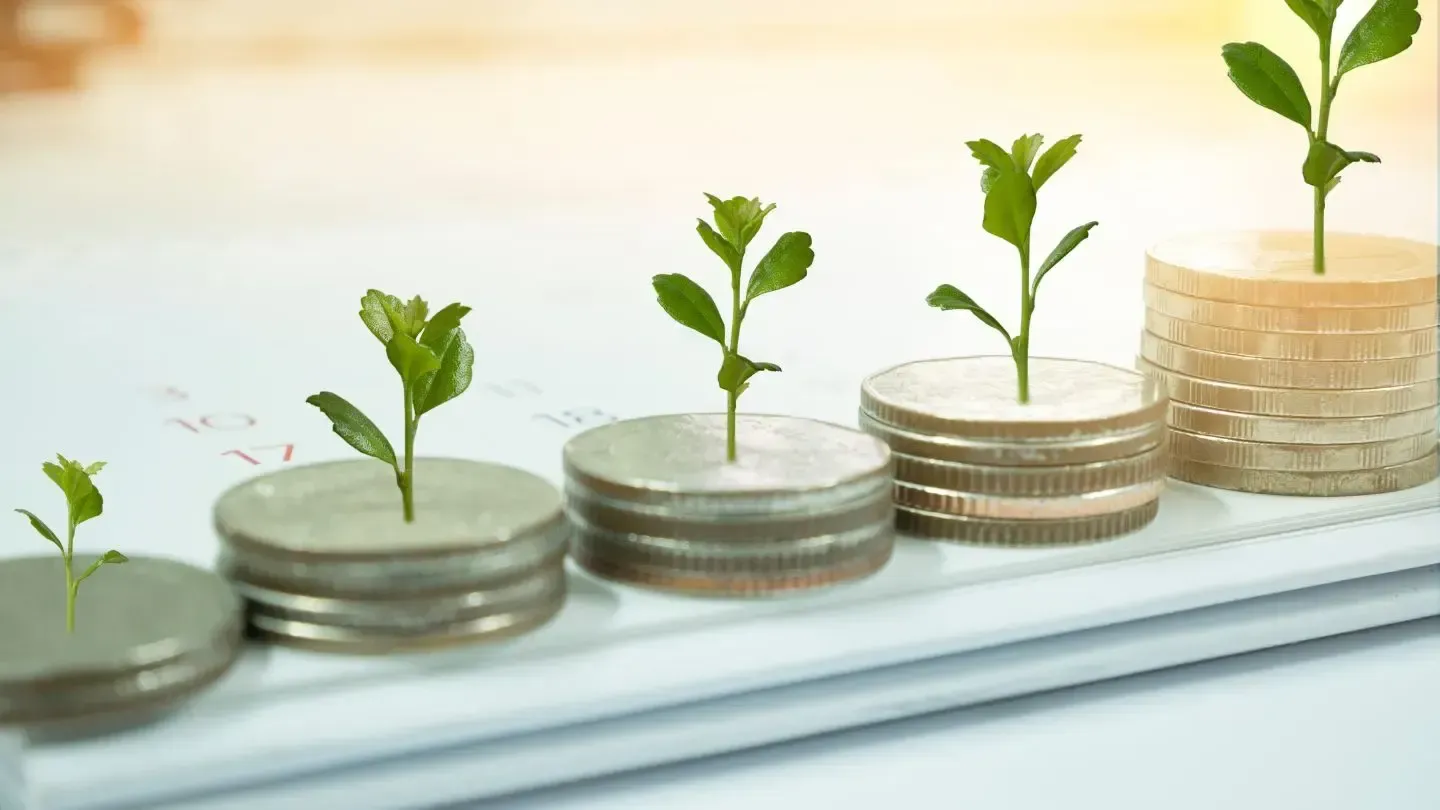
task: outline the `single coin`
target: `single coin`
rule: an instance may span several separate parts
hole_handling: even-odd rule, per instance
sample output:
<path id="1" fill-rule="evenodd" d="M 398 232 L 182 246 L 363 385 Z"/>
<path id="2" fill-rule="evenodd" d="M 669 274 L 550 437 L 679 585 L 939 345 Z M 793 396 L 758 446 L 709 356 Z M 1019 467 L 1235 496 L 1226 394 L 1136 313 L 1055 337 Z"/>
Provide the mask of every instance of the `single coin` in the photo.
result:
<path id="1" fill-rule="evenodd" d="M 1101 435 L 1136 430 L 1164 420 L 1165 398 L 1160 388 L 1137 372 L 1095 362 L 1038 357 L 1029 359 L 1029 402 L 1022 404 L 1017 399 L 1017 379 L 1013 359 L 1007 356 L 976 356 L 912 362 L 875 373 L 861 384 L 861 411 L 880 423 L 909 431 L 974 440 L 1048 440 L 1081 441 Z"/>
<path id="2" fill-rule="evenodd" d="M 48 723 L 174 702 L 219 677 L 233 662 L 241 646 L 242 605 L 224 580 L 209 572 L 172 560 L 135 556 L 126 565 L 105 566 L 86 580 L 76 602 L 75 631 L 68 634 L 65 623 L 65 580 L 63 564 L 57 557 L 18 558 L 0 563 L 0 725 Z M 77 574 L 94 556 L 79 551 L 74 558 Z"/>
<path id="3" fill-rule="evenodd" d="M 1137 531 L 1152 522 L 1158 513 L 1159 499 L 1127 511 L 1091 517 L 1060 520 L 1018 520 L 966 517 L 897 507 L 897 528 L 903 533 L 928 539 L 983 545 L 1016 546 L 1048 546 L 1071 545 L 1110 539 Z"/>
<path id="4" fill-rule="evenodd" d="M 1206 351 L 1172 343 L 1145 331 L 1142 336 L 1141 356 L 1147 362 L 1175 372 L 1217 382 L 1278 388 L 1344 390 L 1391 387 L 1436 380 L 1440 376 L 1440 366 L 1434 356 L 1370 361 L 1304 361 L 1246 357 Z"/>
<path id="5" fill-rule="evenodd" d="M 941 514 L 986 518 L 1022 520 L 1058 520 L 1090 517 L 1126 511 L 1157 499 L 1165 487 L 1163 479 L 1111 490 L 1063 496 L 1019 498 L 969 494 L 896 482 L 896 507 Z"/>
<path id="6" fill-rule="evenodd" d="M 1172 343 L 1216 353 L 1287 360 L 1322 361 L 1361 361 L 1419 357 L 1424 356 L 1435 362 L 1438 331 L 1433 327 L 1403 332 L 1349 335 L 1343 334 L 1273 333 L 1222 328 L 1183 321 L 1146 309 L 1145 330 Z"/>
<path id="7" fill-rule="evenodd" d="M 1388 441 L 1332 445 L 1261 443 L 1214 437 L 1177 430 L 1171 430 L 1169 443 L 1171 456 L 1202 463 L 1262 470 L 1300 471 L 1337 471 L 1364 470 L 1395 466 L 1421 458 L 1435 451 L 1438 439 L 1435 426 L 1431 426 L 1425 433 Z"/>
<path id="8" fill-rule="evenodd" d="M 562 600 L 535 603 L 513 612 L 492 614 L 438 627 L 429 627 L 421 631 L 381 631 L 299 621 L 271 615 L 262 608 L 252 609 L 249 618 L 251 634 L 258 639 L 276 645 L 322 652 L 361 655 L 379 655 L 447 649 L 479 642 L 494 642 L 515 637 L 543 626 L 558 614 Z"/>
<path id="9" fill-rule="evenodd" d="M 1434 429 L 1440 418 L 1440 411 L 1433 407 L 1384 416 L 1339 418 L 1323 417 L 1284 417 L 1231 412 L 1201 407 L 1172 400 L 1170 406 L 1170 424 L 1172 428 L 1187 432 L 1243 441 L 1311 445 L 1334 445 L 1379 442 L 1411 436 Z"/>
<path id="10" fill-rule="evenodd" d="M 592 428 L 568 440 L 563 451 L 565 476 L 587 490 L 614 501 L 660 505 L 688 518 L 752 515 L 771 516 L 789 513 L 827 511 L 860 501 L 890 488 L 893 467 L 888 446 L 860 431 L 810 419 L 771 415 L 740 415 L 736 417 L 736 459 L 727 461 L 725 414 L 677 414 L 626 420 Z"/>
<path id="11" fill-rule="evenodd" d="M 505 466 L 465 460 L 428 458 L 415 461 L 415 521 L 406 523 L 392 467 L 364 459 L 308 465 L 253 478 L 223 493 L 215 507 L 215 527 L 237 563 L 265 580 L 289 583 L 299 589 L 338 593 L 421 591 L 511 577 L 515 571 L 539 567 L 567 543 L 568 531 L 558 489 L 535 474 Z"/>
<path id="12" fill-rule="evenodd" d="M 1230 412 L 1301 418 L 1349 418 L 1385 416 L 1432 408 L 1440 403 L 1440 382 L 1431 380 L 1403 385 L 1365 389 L 1338 390 L 1292 389 L 1253 386 L 1205 380 L 1157 367 L 1141 358 L 1136 363 L 1143 372 L 1155 378 L 1168 392 L 1172 402 Z"/>
<path id="13" fill-rule="evenodd" d="M 1160 479 L 1165 476 L 1165 446 L 1161 444 L 1138 454 L 1113 460 L 1071 465 L 1044 467 L 1004 467 L 941 461 L 894 452 L 897 482 L 929 488 L 982 495 L 1013 497 L 1046 497 L 1075 495 L 1121 488 Z"/>
<path id="14" fill-rule="evenodd" d="M 1010 468 L 1068 466 L 1110 461 L 1146 452 L 1163 444 L 1167 425 L 1160 421 L 1128 431 L 1106 434 L 1078 440 L 987 441 L 921 434 L 880 423 L 862 411 L 858 417 L 859 428 L 889 444 L 893 453 L 939 461 Z"/>
<path id="15" fill-rule="evenodd" d="M 1264 307 L 1196 298 L 1156 287 L 1147 283 L 1144 287 L 1144 303 L 1148 309 L 1179 321 L 1224 328 L 1264 332 L 1356 335 L 1366 333 L 1406 332 L 1435 327 L 1440 323 L 1440 309 L 1432 302 L 1397 307 L 1331 308 L 1310 306 Z"/>
<path id="16" fill-rule="evenodd" d="M 1326 266 L 1324 275 L 1314 273 L 1313 237 L 1309 231 L 1260 231 L 1254 232 L 1200 233 L 1173 238 L 1152 247 L 1147 254 L 1146 281 L 1154 286 L 1201 299 L 1274 307 L 1395 307 L 1437 301 L 1437 249 L 1435 245 L 1390 237 L 1329 232 L 1325 237 Z"/>
<path id="17" fill-rule="evenodd" d="M 1408 489 L 1430 483 L 1440 474 L 1440 456 L 1433 452 L 1423 458 L 1385 468 L 1353 471 L 1306 472 L 1245 469 L 1211 464 L 1175 457 L 1170 458 L 1170 475 L 1177 480 L 1223 489 L 1273 495 L 1331 497 L 1369 495 Z"/>

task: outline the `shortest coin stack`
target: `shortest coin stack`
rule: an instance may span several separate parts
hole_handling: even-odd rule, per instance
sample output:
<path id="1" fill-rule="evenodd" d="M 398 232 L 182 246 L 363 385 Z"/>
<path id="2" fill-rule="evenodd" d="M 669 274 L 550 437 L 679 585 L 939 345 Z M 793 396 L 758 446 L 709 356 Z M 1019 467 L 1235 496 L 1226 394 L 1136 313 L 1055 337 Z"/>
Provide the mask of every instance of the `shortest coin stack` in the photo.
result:
<path id="1" fill-rule="evenodd" d="M 340 652 L 383 653 L 447 646 L 514 635 L 544 624 L 560 610 L 567 590 L 563 562 L 569 535 L 558 490 L 540 477 L 511 467 L 454 459 L 420 459 L 415 464 L 414 521 L 406 524 L 393 470 L 382 463 L 361 460 L 310 465 L 252 479 L 224 493 L 215 507 L 215 526 L 223 542 L 220 568 L 248 603 L 250 631 L 262 638 L 287 645 Z"/>
<path id="2" fill-rule="evenodd" d="M 226 582 L 215 574 L 169 559 L 134 557 L 124 566 L 108 566 L 86 581 L 76 603 L 75 632 L 67 632 L 65 622 L 65 578 L 62 561 L 57 557 L 0 560 L 0 724 L 80 732 L 98 724 L 106 727 L 145 719 L 188 698 L 215 682 L 232 666 L 242 647 L 243 618 L 240 603 Z M 85 554 L 79 553 L 76 565 L 86 564 Z"/>
<path id="3" fill-rule="evenodd" d="M 564 449 L 566 502 L 577 532 L 572 553 L 576 561 L 598 576 L 659 589 L 719 596 L 760 596 L 833 584 L 870 575 L 888 562 L 893 550 L 892 467 L 886 446 L 859 431 L 813 420 L 785 416 L 743 415 L 736 417 L 736 460 L 728 462 L 726 416 L 718 413 L 641 418 L 597 427 L 571 439 Z"/>
<path id="4" fill-rule="evenodd" d="M 913 362 L 875 374 L 862 383 L 860 427 L 889 444 L 895 459 L 897 526 L 906 533 L 933 539 L 996 545 L 1059 545 L 1103 540 L 1140 529 L 1156 517 L 1165 476 L 1166 399 L 1160 388 L 1136 372 L 1092 362 L 1045 358 L 1030 358 L 1030 402 L 1018 402 L 1016 368 L 1008 355 Z"/>

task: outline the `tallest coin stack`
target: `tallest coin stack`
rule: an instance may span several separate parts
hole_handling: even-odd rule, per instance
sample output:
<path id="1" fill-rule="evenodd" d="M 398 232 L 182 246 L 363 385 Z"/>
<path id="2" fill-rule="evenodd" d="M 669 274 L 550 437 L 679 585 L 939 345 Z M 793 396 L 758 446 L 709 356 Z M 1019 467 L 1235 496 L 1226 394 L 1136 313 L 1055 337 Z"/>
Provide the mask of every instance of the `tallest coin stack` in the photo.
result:
<path id="1" fill-rule="evenodd" d="M 1403 240 L 1344 234 L 1328 235 L 1326 274 L 1314 274 L 1310 233 L 1240 233 L 1190 236 L 1152 247 L 1147 260 L 1141 367 L 1162 382 L 1170 397 L 1170 476 L 1183 481 L 1228 489 L 1271 494 L 1329 496 L 1368 494 L 1416 487 L 1437 478 L 1437 403 L 1440 399 L 1440 360 L 1437 356 L 1436 246 Z"/>

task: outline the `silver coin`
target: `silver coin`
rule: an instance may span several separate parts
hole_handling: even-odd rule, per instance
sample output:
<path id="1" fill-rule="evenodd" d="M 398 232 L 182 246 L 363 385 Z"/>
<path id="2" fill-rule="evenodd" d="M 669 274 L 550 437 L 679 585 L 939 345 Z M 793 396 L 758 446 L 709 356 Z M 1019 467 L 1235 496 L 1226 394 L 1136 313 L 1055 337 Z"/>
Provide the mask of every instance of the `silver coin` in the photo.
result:
<path id="1" fill-rule="evenodd" d="M 515 637 L 539 628 L 555 617 L 562 605 L 559 601 L 535 603 L 510 612 L 493 614 L 436 627 L 430 627 L 421 632 L 363 629 L 301 621 L 274 616 L 262 610 L 252 610 L 249 620 L 251 634 L 260 640 L 277 645 L 321 652 L 361 655 L 381 655 L 439 650 L 481 642 L 492 643 Z"/>
<path id="2" fill-rule="evenodd" d="M 1112 460 L 1070 465 L 1017 467 L 970 464 L 938 460 L 894 452 L 897 482 L 942 490 L 980 495 L 1012 497 L 1046 497 L 1075 495 L 1116 489 L 1161 479 L 1165 474 L 1166 447 L 1162 444 L 1137 454 Z"/>
<path id="3" fill-rule="evenodd" d="M 1017 546 L 1052 546 L 1081 544 L 1110 539 L 1137 531 L 1152 522 L 1158 513 L 1159 499 L 1126 511 L 1090 517 L 1058 520 L 1021 520 L 968 517 L 897 507 L 897 527 L 905 534 L 928 539 L 980 545 Z"/>
<path id="4" fill-rule="evenodd" d="M 4 653 L 0 658 L 0 724 L 32 724 L 88 718 L 140 708 L 169 706 L 213 681 L 229 669 L 240 649 L 243 628 L 241 602 L 221 577 L 173 560 L 136 556 L 125 566 L 107 567 L 86 580 L 78 595 L 74 633 L 66 633 L 63 565 L 58 556 L 13 559 L 0 562 L 0 632 Z M 75 563 L 87 565 L 87 555 L 80 553 Z"/>
<path id="5" fill-rule="evenodd" d="M 457 459 L 420 459 L 416 461 L 415 522 L 405 523 L 392 468 L 379 462 L 360 460 L 309 465 L 251 479 L 222 494 L 215 507 L 215 525 L 229 553 L 229 565 L 247 579 L 284 583 L 301 590 L 332 594 L 390 593 L 462 586 L 511 577 L 515 572 L 540 567 L 566 545 L 569 534 L 558 489 L 540 477 L 512 467 Z"/>
<path id="6" fill-rule="evenodd" d="M 1156 500 L 1165 487 L 1162 479 L 1104 491 L 1049 497 L 1007 497 L 973 494 L 896 482 L 896 508 L 959 516 L 1024 521 L 1081 519 L 1128 511 Z"/>
<path id="7" fill-rule="evenodd" d="M 881 424 L 919 433 L 970 439 L 1010 441 L 1039 440 L 1079 442 L 1110 434 L 1133 432 L 1163 421 L 1166 398 L 1163 388 L 1136 371 L 1094 362 L 1040 357 L 1030 359 L 1029 402 L 1018 402 L 1015 364 L 1009 356 L 979 356 L 910 362 L 869 376 L 861 385 L 861 411 Z"/>
<path id="8" fill-rule="evenodd" d="M 1102 435 L 1074 441 L 1059 440 L 1001 441 L 972 440 L 918 433 L 881 423 L 861 411 L 858 418 L 860 428 L 891 446 L 892 453 L 938 461 L 999 467 L 1052 467 L 1106 462 L 1147 452 L 1163 445 L 1167 428 L 1163 420 L 1133 430 Z"/>

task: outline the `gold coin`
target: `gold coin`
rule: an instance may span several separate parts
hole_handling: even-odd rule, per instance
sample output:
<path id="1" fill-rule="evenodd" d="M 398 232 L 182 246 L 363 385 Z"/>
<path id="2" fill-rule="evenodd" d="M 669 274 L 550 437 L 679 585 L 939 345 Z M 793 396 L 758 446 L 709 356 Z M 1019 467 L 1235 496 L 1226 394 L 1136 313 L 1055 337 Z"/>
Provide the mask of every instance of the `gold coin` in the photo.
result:
<path id="1" fill-rule="evenodd" d="M 1402 332 L 1435 327 L 1440 321 L 1440 308 L 1433 302 L 1397 307 L 1350 308 L 1296 307 L 1263 307 L 1229 302 L 1209 301 L 1158 288 L 1147 283 L 1143 288 L 1144 304 L 1149 309 L 1177 320 L 1217 327 L 1269 332 L 1320 334 L 1349 334 Z"/>
<path id="2" fill-rule="evenodd" d="M 1145 326 L 1147 331 L 1173 343 L 1219 353 L 1250 357 L 1313 361 L 1357 361 L 1434 356 L 1437 346 L 1437 330 L 1433 327 L 1403 332 L 1353 335 L 1262 332 L 1217 327 L 1183 321 L 1146 309 Z"/>
<path id="3" fill-rule="evenodd" d="M 1207 464 L 1248 469 L 1311 472 L 1366 470 L 1393 466 L 1416 460 L 1434 452 L 1439 441 L 1435 427 L 1431 426 L 1425 433 L 1386 441 L 1335 445 L 1291 444 L 1251 442 L 1203 435 L 1172 429 L 1169 439 L 1169 456 Z"/>
<path id="4" fill-rule="evenodd" d="M 1126 511 L 1085 518 L 1023 521 L 958 516 L 897 507 L 896 527 L 906 534 L 927 539 L 983 545 L 1016 546 L 1052 546 L 1081 544 L 1113 538 L 1137 531 L 1152 522 L 1158 513 L 1159 503 L 1158 499 Z"/>
<path id="5" fill-rule="evenodd" d="M 1430 408 L 1440 404 L 1440 384 L 1433 380 L 1405 385 L 1364 389 L 1336 390 L 1292 389 L 1261 387 L 1204 380 L 1157 367 L 1141 358 L 1136 365 L 1160 383 L 1174 402 L 1238 413 L 1292 417 L 1331 417 L 1342 418 L 1382 416 Z"/>
<path id="6" fill-rule="evenodd" d="M 1410 489 L 1433 481 L 1440 473 L 1440 456 L 1433 452 L 1424 458 L 1385 468 L 1353 471 L 1303 472 L 1247 469 L 1228 467 L 1172 457 L 1170 461 L 1170 476 L 1180 481 L 1224 489 L 1262 494 L 1324 497 L 1368 495 Z"/>
<path id="7" fill-rule="evenodd" d="M 895 487 L 895 503 L 898 508 L 906 508 L 935 513 L 971 517 L 1022 520 L 1054 520 L 1092 517 L 1124 511 L 1142 506 L 1158 498 L 1164 487 L 1163 478 L 1157 480 L 1106 491 L 1060 496 L 1018 498 L 971 494 L 915 485 L 897 481 Z"/>
<path id="8" fill-rule="evenodd" d="M 857 417 L 860 429 L 886 443 L 896 453 L 938 461 L 990 466 L 1002 468 L 1052 467 L 1110 461 L 1149 451 L 1163 444 L 1166 426 L 1162 420 L 1134 430 L 1075 440 L 987 441 L 928 435 L 904 430 L 878 422 L 862 411 Z"/>
<path id="9" fill-rule="evenodd" d="M 1315 361 L 1281 360 L 1225 354 L 1184 346 L 1165 340 L 1147 331 L 1142 334 L 1141 355 L 1144 360 L 1159 367 L 1198 378 L 1241 385 L 1294 389 L 1350 390 L 1398 386 L 1437 379 L 1440 375 L 1440 364 L 1434 354 L 1422 357 L 1369 361 Z"/>
<path id="10" fill-rule="evenodd" d="M 1000 466 L 943 461 L 893 452 L 896 480 L 909 484 L 980 495 L 1016 497 L 1045 497 L 1071 495 L 1115 489 L 1163 478 L 1165 473 L 1165 448 L 1161 443 L 1144 452 L 1112 460 L 1057 466 Z"/>
<path id="11" fill-rule="evenodd" d="M 1017 377 L 1013 359 L 1008 356 L 977 356 L 912 362 L 876 373 L 861 383 L 861 411 L 878 422 L 911 431 L 969 439 L 1076 441 L 1099 435 L 1129 431 L 1164 421 L 1165 397 L 1154 383 L 1135 371 L 1088 361 L 1037 357 L 1029 359 L 1029 403 L 1020 403 L 1017 398 Z"/>
<path id="12" fill-rule="evenodd" d="M 1431 244 L 1389 237 L 1339 233 L 1326 234 L 1326 272 L 1320 276 L 1313 271 L 1312 235 L 1308 232 L 1267 231 L 1194 234 L 1170 239 L 1151 248 L 1147 256 L 1146 279 L 1151 285 L 1197 298 L 1262 306 L 1289 307 L 1392 307 L 1437 301 L 1437 247 Z"/>
<path id="13" fill-rule="evenodd" d="M 1357 444 L 1390 440 L 1418 434 L 1435 427 L 1440 416 L 1440 411 L 1433 407 L 1390 415 L 1346 418 L 1310 417 L 1289 417 L 1231 412 L 1201 407 L 1171 400 L 1169 423 L 1173 429 L 1217 437 L 1247 441 L 1307 445 Z"/>

